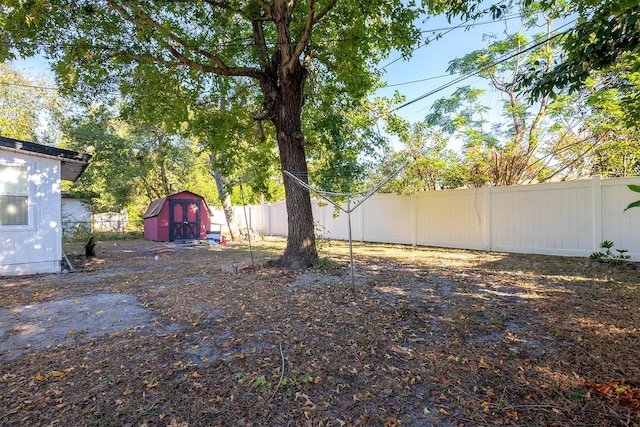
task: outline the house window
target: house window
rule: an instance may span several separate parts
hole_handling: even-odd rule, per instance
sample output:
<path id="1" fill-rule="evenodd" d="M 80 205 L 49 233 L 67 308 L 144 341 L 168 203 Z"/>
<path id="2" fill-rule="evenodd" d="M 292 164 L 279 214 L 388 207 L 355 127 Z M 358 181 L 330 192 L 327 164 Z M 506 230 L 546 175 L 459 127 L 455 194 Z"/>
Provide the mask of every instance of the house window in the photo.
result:
<path id="1" fill-rule="evenodd" d="M 0 226 L 15 225 L 28 225 L 28 170 L 27 166 L 21 165 L 12 165 L 0 164 Z"/>

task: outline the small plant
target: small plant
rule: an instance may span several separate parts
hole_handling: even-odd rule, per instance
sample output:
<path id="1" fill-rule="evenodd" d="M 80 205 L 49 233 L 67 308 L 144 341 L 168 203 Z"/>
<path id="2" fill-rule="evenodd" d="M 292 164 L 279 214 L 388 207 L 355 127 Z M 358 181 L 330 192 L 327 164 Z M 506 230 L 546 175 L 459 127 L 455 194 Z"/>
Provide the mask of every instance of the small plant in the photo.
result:
<path id="1" fill-rule="evenodd" d="M 605 240 L 600 244 L 600 248 L 604 250 L 602 251 L 594 252 L 589 256 L 590 260 L 600 262 L 607 262 L 616 265 L 620 264 L 631 258 L 625 253 L 629 250 L 621 249 L 615 249 L 615 253 L 612 249 L 615 244 L 611 241 Z"/>
<path id="2" fill-rule="evenodd" d="M 494 325 L 504 325 L 504 324 L 509 318 L 509 316 L 507 314 L 503 313 L 496 317 L 492 317 L 491 319 L 491 323 Z"/>
<path id="3" fill-rule="evenodd" d="M 338 263 L 335 261 L 328 258 L 322 257 L 320 257 L 315 260 L 313 267 L 314 270 L 319 271 L 333 271 L 338 269 Z"/>
<path id="4" fill-rule="evenodd" d="M 86 242 L 91 235 L 91 229 L 90 224 L 80 222 L 70 223 L 63 223 L 63 240 L 66 242 Z"/>
<path id="5" fill-rule="evenodd" d="M 260 376 L 254 379 L 251 383 L 251 387 L 254 388 L 258 388 L 263 387 L 269 385 L 269 383 L 265 378 L 264 376 Z"/>
<path id="6" fill-rule="evenodd" d="M 314 226 L 316 243 L 316 247 L 319 252 L 324 249 L 328 246 L 329 240 L 323 236 L 329 232 L 326 231 L 326 227 L 319 222 L 314 220 Z"/>
<path id="7" fill-rule="evenodd" d="M 584 398 L 584 394 L 581 392 L 573 392 L 568 395 L 569 399 L 574 400 L 572 401 L 578 402 L 582 401 Z"/>

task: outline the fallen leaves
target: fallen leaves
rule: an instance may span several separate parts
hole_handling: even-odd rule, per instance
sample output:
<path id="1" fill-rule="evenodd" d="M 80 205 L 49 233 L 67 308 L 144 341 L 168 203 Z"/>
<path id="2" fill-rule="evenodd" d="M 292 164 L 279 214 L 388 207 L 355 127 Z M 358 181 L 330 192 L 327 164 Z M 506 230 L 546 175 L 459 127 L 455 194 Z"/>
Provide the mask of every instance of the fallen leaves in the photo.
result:
<path id="1" fill-rule="evenodd" d="M 69 373 L 73 371 L 74 369 L 75 368 L 71 367 L 64 370 L 65 371 L 52 370 L 43 375 L 39 372 L 35 375 L 35 379 L 39 381 L 43 381 L 48 379 L 51 378 L 62 378 L 66 377 Z"/>
<path id="2" fill-rule="evenodd" d="M 491 369 L 491 366 L 486 362 L 485 361 L 483 357 L 481 357 L 478 363 L 478 367 L 482 369 Z"/>
<path id="3" fill-rule="evenodd" d="M 151 425 L 178 427 L 205 425 L 324 425 L 328 426 L 405 425 L 561 425 L 584 424 L 611 425 L 624 418 L 630 425 L 639 424 L 640 371 L 637 365 L 640 314 L 616 307 L 638 307 L 638 277 L 621 272 L 584 275 L 576 260 L 378 245 L 359 245 L 356 266 L 360 280 L 352 290 L 343 271 L 290 272 L 266 269 L 240 274 L 223 274 L 214 263 L 241 263 L 247 248 L 202 251 L 177 248 L 174 256 L 165 258 L 167 270 L 144 270 L 149 254 L 139 257 L 134 249 L 116 258 L 128 245 L 120 242 L 98 276 L 67 275 L 67 282 L 48 283 L 46 278 L 10 292 L 0 286 L 0 299 L 7 307 L 32 301 L 36 285 L 39 298 L 67 297 L 79 305 L 90 292 L 130 292 L 155 318 L 151 327 L 125 329 L 79 343 L 80 331 L 71 331 L 62 346 L 15 357 L 0 354 L 0 415 L 9 425 L 47 424 L 54 418 L 67 425 Z M 347 267 L 345 245 L 336 242 L 332 256 Z M 585 383 L 584 378 L 609 378 L 612 372 L 625 372 L 626 379 Z M 116 306 L 88 312 L 104 319 L 118 314 Z"/>
<path id="4" fill-rule="evenodd" d="M 585 382 L 585 386 L 594 391 L 596 395 L 606 399 L 610 399 L 615 401 L 622 405 L 635 409 L 640 409 L 640 388 L 633 387 L 626 383 L 625 380 L 613 380 L 605 383 Z"/>

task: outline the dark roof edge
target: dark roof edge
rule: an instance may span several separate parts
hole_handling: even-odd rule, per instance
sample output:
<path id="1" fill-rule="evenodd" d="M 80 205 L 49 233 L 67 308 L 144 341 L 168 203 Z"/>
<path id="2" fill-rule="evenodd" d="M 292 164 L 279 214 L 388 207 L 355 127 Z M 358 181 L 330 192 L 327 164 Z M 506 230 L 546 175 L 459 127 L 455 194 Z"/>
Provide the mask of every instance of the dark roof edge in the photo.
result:
<path id="1" fill-rule="evenodd" d="M 35 143 L 18 140 L 0 136 L 0 147 L 4 147 L 16 151 L 38 154 L 58 159 L 62 159 L 68 162 L 89 163 L 91 155 L 84 153 L 53 147 Z"/>

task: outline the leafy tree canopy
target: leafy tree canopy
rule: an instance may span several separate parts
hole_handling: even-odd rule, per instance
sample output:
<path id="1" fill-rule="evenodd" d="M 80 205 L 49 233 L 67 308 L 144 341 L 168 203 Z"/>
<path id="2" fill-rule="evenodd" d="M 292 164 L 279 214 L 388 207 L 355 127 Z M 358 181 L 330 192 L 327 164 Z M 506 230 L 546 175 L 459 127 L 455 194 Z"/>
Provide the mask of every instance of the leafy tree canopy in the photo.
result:
<path id="1" fill-rule="evenodd" d="M 559 16 L 577 16 L 576 25 L 563 39 L 563 53 L 555 58 L 555 65 L 547 71 L 545 63 L 533 64 L 528 73 L 521 81 L 521 88 L 532 88 L 531 92 L 536 96 L 556 93 L 558 89 L 568 88 L 572 93 L 582 87 L 593 72 L 608 69 L 623 59 L 632 55 L 633 59 L 628 63 L 630 71 L 638 71 L 640 67 L 640 3 L 636 0 L 573 0 L 560 6 L 554 0 L 542 0 L 541 7 Z"/>
<path id="2" fill-rule="evenodd" d="M 38 142 L 47 144 L 52 142 L 54 130 L 43 127 L 41 121 L 46 120 L 50 121 L 57 113 L 61 105 L 61 100 L 56 93 L 48 90 L 45 83 L 38 81 L 33 81 L 25 76 L 8 64 L 0 63 L 0 135 L 17 139 L 31 141 L 39 140 Z"/>

